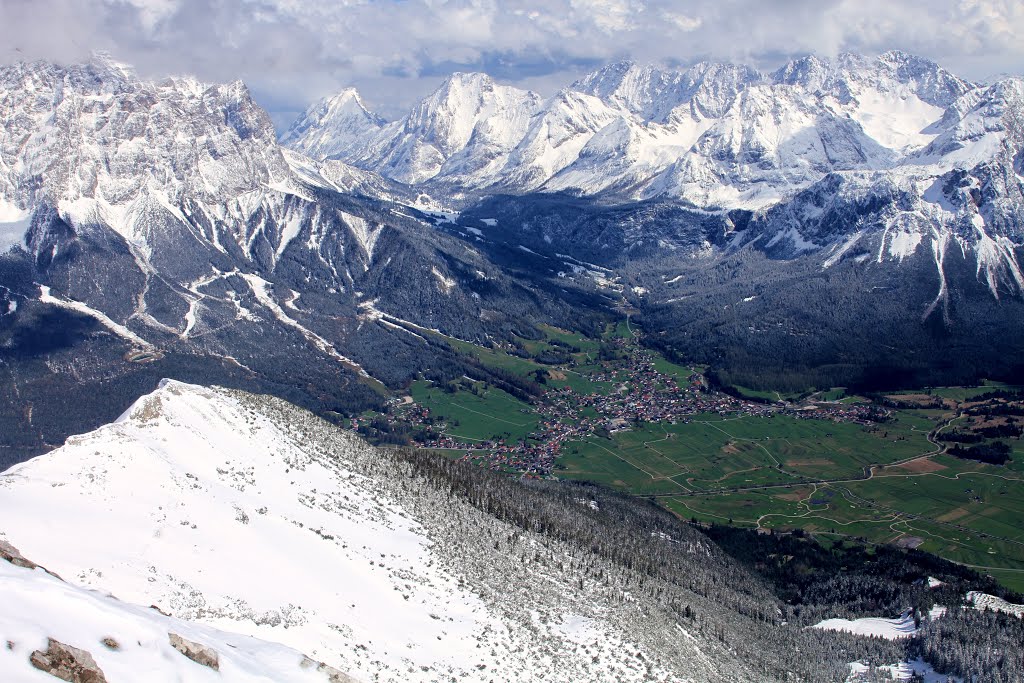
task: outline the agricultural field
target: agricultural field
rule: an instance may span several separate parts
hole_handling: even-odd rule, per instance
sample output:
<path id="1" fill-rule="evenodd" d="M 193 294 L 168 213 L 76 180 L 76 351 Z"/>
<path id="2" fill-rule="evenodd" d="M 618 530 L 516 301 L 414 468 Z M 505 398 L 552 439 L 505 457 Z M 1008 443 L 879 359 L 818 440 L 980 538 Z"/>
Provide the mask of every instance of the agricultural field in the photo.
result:
<path id="1" fill-rule="evenodd" d="M 591 480 L 639 494 L 725 490 L 738 487 L 793 483 L 811 479 L 841 479 L 862 476 L 867 466 L 915 457 L 936 450 L 926 437 L 930 424 L 925 417 L 907 413 L 891 424 L 874 426 L 784 416 L 723 416 L 716 414 L 695 415 L 685 424 L 643 425 L 612 434 L 608 439 L 593 437 L 564 445 L 559 476 Z"/>
<path id="2" fill-rule="evenodd" d="M 654 365 L 657 370 L 662 373 L 673 377 L 679 382 L 684 383 L 690 381 L 698 371 L 698 369 L 673 363 L 658 355 L 654 360 Z"/>
<path id="3" fill-rule="evenodd" d="M 609 325 L 602 338 L 606 340 L 619 338 L 632 340 L 636 338 L 636 333 L 629 318 L 625 318 L 613 325 Z"/>
<path id="4" fill-rule="evenodd" d="M 795 399 L 797 395 L 785 395 L 775 391 L 757 390 L 739 385 L 735 385 L 731 388 L 736 391 L 739 396 L 753 400 L 771 402 L 783 401 L 790 399 Z"/>
<path id="5" fill-rule="evenodd" d="M 480 382 L 477 387 L 478 395 L 465 390 L 449 393 L 424 381 L 412 383 L 410 394 L 415 402 L 429 409 L 432 415 L 446 423 L 445 434 L 471 441 L 482 441 L 502 439 L 509 440 L 525 439 L 528 434 L 537 431 L 540 418 L 531 406 L 494 387 L 486 387 Z"/>
<path id="6" fill-rule="evenodd" d="M 814 393 L 811 397 L 815 400 L 826 401 L 839 401 L 850 398 L 845 387 L 835 387 L 828 390 Z"/>
<path id="7" fill-rule="evenodd" d="M 1005 585 L 1019 591 L 1024 590 L 1024 530 L 1019 521 L 1024 518 L 1024 477 L 1014 470 L 937 455 L 874 470 L 871 479 L 770 488 L 710 495 L 688 495 L 658 499 L 661 503 L 681 516 L 764 529 L 798 528 L 828 537 L 860 538 L 873 543 L 892 543 L 920 548 L 946 558 L 992 572 Z"/>
<path id="8" fill-rule="evenodd" d="M 455 350 L 475 356 L 484 366 L 505 370 L 525 377 L 545 367 L 531 360 L 518 357 L 500 350 L 482 347 L 468 342 L 448 337 L 441 337 Z"/>
<path id="9" fill-rule="evenodd" d="M 968 403 L 975 400 L 978 396 L 1001 390 L 1018 390 L 1023 387 L 996 382 L 984 381 L 977 386 L 941 387 L 913 390 L 894 391 L 886 393 L 886 398 L 907 403 L 918 403 L 923 405 L 941 402 L 948 408 L 955 408 L 961 404 Z"/>

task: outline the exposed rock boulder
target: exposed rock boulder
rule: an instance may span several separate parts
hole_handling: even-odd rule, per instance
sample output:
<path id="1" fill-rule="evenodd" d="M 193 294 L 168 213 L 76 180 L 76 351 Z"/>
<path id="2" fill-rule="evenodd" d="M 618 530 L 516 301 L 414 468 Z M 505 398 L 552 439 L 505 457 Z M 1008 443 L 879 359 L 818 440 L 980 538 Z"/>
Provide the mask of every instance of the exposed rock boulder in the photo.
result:
<path id="1" fill-rule="evenodd" d="M 30 662 L 37 669 L 50 674 L 59 679 L 73 683 L 106 683 L 106 678 L 89 652 L 73 647 L 50 638 L 47 650 L 37 650 L 31 653 Z"/>
<path id="2" fill-rule="evenodd" d="M 6 541 L 0 539 L 0 558 L 16 566 L 33 569 L 39 566 L 25 558 L 21 554 L 15 547 Z"/>
<path id="3" fill-rule="evenodd" d="M 168 633 L 170 644 L 183 655 L 201 665 L 206 666 L 216 671 L 219 671 L 219 658 L 217 653 L 212 648 L 186 639 L 174 633 Z"/>
<path id="4" fill-rule="evenodd" d="M 22 555 L 19 550 L 9 543 L 0 538 L 0 559 L 4 560 L 16 566 L 31 569 L 39 568 L 58 579 L 63 580 L 58 574 L 29 560 Z"/>
<path id="5" fill-rule="evenodd" d="M 310 669 L 314 668 L 319 672 L 325 674 L 329 683 L 359 683 L 357 680 L 335 668 L 318 661 L 312 659 L 307 656 L 303 660 L 300 666 L 304 669 Z"/>

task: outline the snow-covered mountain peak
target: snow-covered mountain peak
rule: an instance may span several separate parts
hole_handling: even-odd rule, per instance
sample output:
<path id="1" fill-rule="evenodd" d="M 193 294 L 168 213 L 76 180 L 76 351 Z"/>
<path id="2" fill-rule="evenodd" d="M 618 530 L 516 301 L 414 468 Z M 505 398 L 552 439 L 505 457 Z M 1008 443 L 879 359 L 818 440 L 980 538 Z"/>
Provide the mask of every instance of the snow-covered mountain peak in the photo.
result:
<path id="1" fill-rule="evenodd" d="M 972 86 L 972 84 L 956 76 L 945 69 L 933 60 L 898 50 L 890 50 L 879 55 L 876 60 L 878 64 L 890 70 L 898 80 L 903 82 L 916 81 L 920 83 L 934 81 L 952 89 L 963 91 Z"/>
<path id="2" fill-rule="evenodd" d="M 539 96 L 532 92 L 498 84 L 486 74 L 456 72 L 446 79 L 437 90 L 416 106 L 404 121 L 403 130 L 407 133 L 421 135 L 446 158 L 463 149 L 469 142 L 479 124 L 486 123 L 497 136 L 506 140 L 515 138 L 539 102 Z"/>
<path id="3" fill-rule="evenodd" d="M 699 62 L 684 70 L 666 69 L 652 65 L 643 65 L 629 61 L 619 61 L 604 67 L 575 82 L 569 89 L 591 95 L 638 116 L 645 121 L 664 122 L 672 110 L 684 104 L 689 104 L 692 111 L 698 116 L 709 118 L 720 116 L 741 89 L 762 79 L 761 74 L 750 67 L 725 63 Z"/>
<path id="4" fill-rule="evenodd" d="M 121 62 L 105 51 L 93 51 L 85 66 L 94 75 L 98 82 L 109 88 L 119 85 L 130 84 L 138 80 L 134 67 L 126 63 Z"/>
<path id="5" fill-rule="evenodd" d="M 761 82 L 764 78 L 761 73 L 749 66 L 729 63 L 699 62 L 688 69 L 682 77 L 689 95 L 690 109 L 695 116 L 712 119 L 716 119 L 725 115 L 740 92 L 748 87 Z"/>
<path id="6" fill-rule="evenodd" d="M 435 97 L 446 100 L 454 100 L 470 99 L 482 97 L 484 93 L 500 86 L 488 74 L 481 72 L 462 72 L 456 71 L 449 75 L 435 90 L 431 98 Z"/>
<path id="7" fill-rule="evenodd" d="M 124 206 L 147 192 L 156 192 L 175 202 L 186 195 L 218 202 L 258 188 L 288 173 L 276 143 L 270 117 L 254 103 L 242 82 L 207 86 L 190 79 L 169 79 L 157 84 L 136 79 L 130 70 L 103 57 L 83 65 L 60 67 L 48 63 L 22 64 L 0 68 L 0 89 L 6 94 L 0 105 L 0 116 L 8 123 L 0 133 L 0 157 L 3 163 L 0 175 L 0 197 L 28 209 L 44 201 L 59 205 L 69 221 L 88 211 L 112 213 L 103 207 Z"/>
<path id="8" fill-rule="evenodd" d="M 969 91 L 956 100 L 946 111 L 941 122 L 941 131 L 930 144 L 914 157 L 921 163 L 938 162 L 945 168 L 969 168 L 988 161 L 1001 152 L 1009 152 L 1012 157 L 1024 142 L 1024 78 L 1008 78 L 988 86 Z"/>
<path id="9" fill-rule="evenodd" d="M 432 93 L 418 104 L 403 118 L 383 126 L 359 112 L 345 109 L 336 113 L 311 108 L 283 138 L 291 147 L 308 152 L 313 158 L 339 158 L 360 167 L 374 169 L 389 177 L 404 183 L 419 183 L 443 173 L 454 178 L 491 177 L 500 167 L 500 159 L 523 138 L 531 118 L 541 105 L 541 98 L 534 93 L 499 84 L 483 73 L 454 73 Z"/>
<path id="10" fill-rule="evenodd" d="M 592 94 L 601 97 L 606 97 L 612 95 L 619 88 L 630 73 L 640 70 L 641 68 L 637 63 L 631 60 L 620 60 L 608 64 L 582 77 L 570 85 L 569 89 Z"/>
<path id="11" fill-rule="evenodd" d="M 661 120 L 680 102 L 683 95 L 678 88 L 681 76 L 678 72 L 666 71 L 650 65 L 642 65 L 629 61 L 620 61 L 602 68 L 584 77 L 570 86 L 570 90 L 586 93 L 641 117 L 645 120 Z"/>
<path id="12" fill-rule="evenodd" d="M 974 86 L 950 73 L 933 61 L 898 51 L 890 51 L 873 58 L 854 53 L 842 53 L 831 60 L 811 55 L 791 61 L 772 74 L 774 83 L 800 86 L 809 92 L 833 96 L 845 104 L 867 91 L 891 95 L 905 99 L 910 95 L 933 107 L 945 108 Z"/>
<path id="13" fill-rule="evenodd" d="M 379 131 L 385 121 L 367 109 L 355 88 L 346 88 L 334 95 L 324 98 L 312 106 L 298 119 L 289 128 L 281 137 L 281 143 L 317 159 L 331 158 L 341 149 L 365 142 L 366 137 Z"/>
<path id="14" fill-rule="evenodd" d="M 344 111 L 361 112 L 372 118 L 383 122 L 381 119 L 370 113 L 364 104 L 362 99 L 357 89 L 352 87 L 348 87 L 343 89 L 335 95 L 324 99 L 328 109 L 334 111 Z"/>

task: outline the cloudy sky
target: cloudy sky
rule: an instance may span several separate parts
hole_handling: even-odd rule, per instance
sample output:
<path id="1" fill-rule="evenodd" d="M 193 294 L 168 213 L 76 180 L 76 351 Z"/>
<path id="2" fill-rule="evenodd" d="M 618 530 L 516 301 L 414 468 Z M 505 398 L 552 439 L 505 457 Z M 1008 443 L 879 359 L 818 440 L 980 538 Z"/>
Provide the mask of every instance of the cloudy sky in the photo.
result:
<path id="1" fill-rule="evenodd" d="M 501 81 L 550 94 L 593 68 L 620 58 L 682 66 L 703 59 L 740 61 L 771 70 L 794 56 L 812 53 L 827 56 L 847 50 L 871 55 L 894 48 L 930 57 L 960 75 L 977 79 L 1024 72 L 1024 5 L 1020 0 L 0 0 L 0 63 L 40 58 L 63 62 L 86 59 L 92 50 L 105 50 L 149 77 L 189 73 L 210 81 L 244 80 L 279 124 L 317 98 L 350 85 L 358 87 L 369 106 L 388 118 L 431 90 L 451 71 L 485 71 Z"/>

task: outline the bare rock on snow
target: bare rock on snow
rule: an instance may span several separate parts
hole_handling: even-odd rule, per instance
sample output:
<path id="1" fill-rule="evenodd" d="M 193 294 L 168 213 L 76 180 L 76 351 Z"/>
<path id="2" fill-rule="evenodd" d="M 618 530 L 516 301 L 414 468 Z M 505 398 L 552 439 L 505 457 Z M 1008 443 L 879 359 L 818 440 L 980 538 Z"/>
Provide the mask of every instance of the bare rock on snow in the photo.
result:
<path id="1" fill-rule="evenodd" d="M 201 665 L 206 666 L 216 671 L 219 671 L 219 658 L 217 652 L 207 646 L 186 639 L 172 632 L 168 633 L 170 644 L 179 652 L 190 659 Z"/>
<path id="2" fill-rule="evenodd" d="M 50 637 L 47 650 L 37 650 L 31 653 L 30 662 L 35 668 L 50 674 L 59 679 L 73 683 L 106 683 L 106 679 L 93 657 L 89 652 L 60 642 Z"/>

